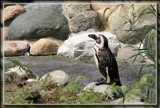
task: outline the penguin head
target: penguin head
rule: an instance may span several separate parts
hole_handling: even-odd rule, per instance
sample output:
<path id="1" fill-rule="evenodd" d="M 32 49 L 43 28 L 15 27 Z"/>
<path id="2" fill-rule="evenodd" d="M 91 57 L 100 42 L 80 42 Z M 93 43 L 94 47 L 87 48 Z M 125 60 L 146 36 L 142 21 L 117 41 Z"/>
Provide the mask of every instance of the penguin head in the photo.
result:
<path id="1" fill-rule="evenodd" d="M 108 47 L 108 41 L 106 37 L 104 35 L 100 34 L 97 35 L 93 34 L 92 34 L 87 35 L 91 38 L 93 38 L 96 42 L 96 44 L 98 44 L 100 48 L 107 47 Z"/>
<path id="2" fill-rule="evenodd" d="M 92 34 L 87 35 L 91 38 L 93 38 L 96 42 L 96 43 L 100 44 L 101 42 L 100 36 L 98 35 Z"/>

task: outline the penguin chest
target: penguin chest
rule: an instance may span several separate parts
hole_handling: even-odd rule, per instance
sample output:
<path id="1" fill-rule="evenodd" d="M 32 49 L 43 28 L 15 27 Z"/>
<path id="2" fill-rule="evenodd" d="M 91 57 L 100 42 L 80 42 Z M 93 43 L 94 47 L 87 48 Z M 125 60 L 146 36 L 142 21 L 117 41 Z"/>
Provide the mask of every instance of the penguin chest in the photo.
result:
<path id="1" fill-rule="evenodd" d="M 99 63 L 98 62 L 98 58 L 96 57 L 96 53 L 94 53 L 94 60 L 96 64 L 97 68 L 98 68 Z"/>
<path id="2" fill-rule="evenodd" d="M 95 62 L 98 69 L 98 66 L 99 66 L 98 59 L 97 57 L 98 56 L 99 48 L 96 47 L 96 45 L 94 45 L 94 60 L 95 60 Z M 97 56 L 96 55 L 97 55 Z"/>

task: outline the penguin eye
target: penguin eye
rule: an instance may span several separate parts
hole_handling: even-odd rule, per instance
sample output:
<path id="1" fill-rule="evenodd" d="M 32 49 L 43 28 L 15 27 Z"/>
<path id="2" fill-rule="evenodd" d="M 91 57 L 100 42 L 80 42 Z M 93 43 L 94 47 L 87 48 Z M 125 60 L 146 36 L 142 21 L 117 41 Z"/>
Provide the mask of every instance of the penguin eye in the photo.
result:
<path id="1" fill-rule="evenodd" d="M 100 44 L 101 40 L 102 39 L 98 38 L 96 39 L 96 43 Z"/>

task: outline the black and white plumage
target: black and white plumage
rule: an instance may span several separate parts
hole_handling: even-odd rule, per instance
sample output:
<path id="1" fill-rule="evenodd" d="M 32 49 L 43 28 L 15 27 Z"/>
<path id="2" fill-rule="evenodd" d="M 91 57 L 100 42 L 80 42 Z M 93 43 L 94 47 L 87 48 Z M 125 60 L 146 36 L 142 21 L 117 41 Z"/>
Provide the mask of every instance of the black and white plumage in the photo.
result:
<path id="1" fill-rule="evenodd" d="M 119 77 L 118 66 L 115 58 L 108 46 L 108 42 L 107 38 L 103 35 L 99 34 L 100 35 L 91 34 L 89 35 L 88 36 L 92 38 L 96 41 L 96 44 L 94 46 L 95 53 L 94 57 L 97 67 L 100 72 L 102 76 L 102 78 L 98 79 L 96 85 L 105 84 L 111 84 L 115 83 L 117 85 L 121 86 L 120 78 Z"/>

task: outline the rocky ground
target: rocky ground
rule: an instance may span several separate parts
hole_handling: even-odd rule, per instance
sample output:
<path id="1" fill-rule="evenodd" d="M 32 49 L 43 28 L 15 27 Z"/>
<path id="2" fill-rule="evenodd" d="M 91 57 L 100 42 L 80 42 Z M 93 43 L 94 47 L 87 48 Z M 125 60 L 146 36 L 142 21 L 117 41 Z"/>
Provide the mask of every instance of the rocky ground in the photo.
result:
<path id="1" fill-rule="evenodd" d="M 29 67 L 33 72 L 39 76 L 39 78 L 40 78 L 47 73 L 48 73 L 55 70 L 62 70 L 68 74 L 70 78 L 70 81 L 75 81 L 77 77 L 82 76 L 84 76 L 86 80 L 87 81 L 83 81 L 83 86 L 92 82 L 97 79 L 101 77 L 99 73 L 93 60 L 87 61 L 76 61 L 72 59 L 62 57 L 58 56 L 27 56 L 19 56 L 14 58 L 19 61 L 24 65 Z M 139 66 L 143 64 L 133 64 L 123 61 L 119 61 L 118 59 L 119 71 L 120 77 L 122 84 L 129 88 L 131 88 L 131 86 L 135 84 L 138 79 L 139 73 Z M 146 68 L 141 75 L 150 73 L 150 70 Z M 5 61 L 5 65 L 8 66 L 12 64 L 8 61 Z"/>
<path id="2" fill-rule="evenodd" d="M 55 55 L 52 55 L 48 56 L 23 56 L 11 57 L 19 61 L 24 65 L 28 67 L 32 70 L 33 73 L 38 75 L 40 80 L 45 74 L 46 74 L 56 70 L 61 70 L 63 71 L 68 75 L 71 82 L 76 80 L 77 78 L 81 76 L 86 77 L 84 78 L 86 79 L 81 81 L 80 85 L 82 89 L 88 84 L 101 77 L 99 73 L 93 60 L 86 60 L 82 61 L 64 57 Z M 40 81 L 34 82 L 23 82 L 21 81 L 17 83 L 12 82 L 10 83 L 5 83 L 5 102 L 10 102 L 9 97 L 11 97 L 15 94 L 15 100 L 12 104 L 19 102 L 25 98 L 27 103 L 30 102 L 31 97 L 29 96 L 24 95 L 24 97 L 21 97 L 17 98 L 16 95 L 19 95 L 20 91 L 19 93 L 20 88 L 25 89 L 23 90 L 28 90 L 33 96 L 34 103 L 47 104 L 62 104 L 66 101 L 60 101 L 61 93 L 62 93 L 62 89 L 56 85 L 57 84 L 51 83 L 47 84 L 39 80 Z M 143 60 L 137 60 L 133 65 L 131 61 L 129 63 L 126 59 L 124 60 L 117 59 L 118 64 L 119 68 L 119 72 L 122 85 L 127 87 L 130 91 L 133 85 L 134 86 L 139 77 L 139 66 L 145 63 L 147 62 L 139 63 L 140 61 L 142 62 Z M 122 98 L 118 98 L 118 100 L 114 99 L 115 100 L 107 100 L 104 98 L 102 98 L 102 101 L 112 104 L 118 104 L 118 102 L 122 101 Z M 127 101 L 126 104 L 144 104 L 139 100 L 134 101 L 130 100 L 132 101 Z M 147 74 L 151 73 L 150 72 L 149 68 L 145 68 L 143 71 L 142 75 Z M 12 63 L 6 60 L 5 61 L 5 66 L 10 66 L 13 64 Z M 102 90 L 103 92 L 103 84 L 100 88 L 97 85 L 97 92 L 101 91 Z M 67 94 L 65 95 L 72 96 L 71 94 Z M 144 90 L 141 91 L 144 93 Z M 120 56 L 118 53 L 118 57 Z M 102 86 L 101 90 L 100 89 Z"/>

